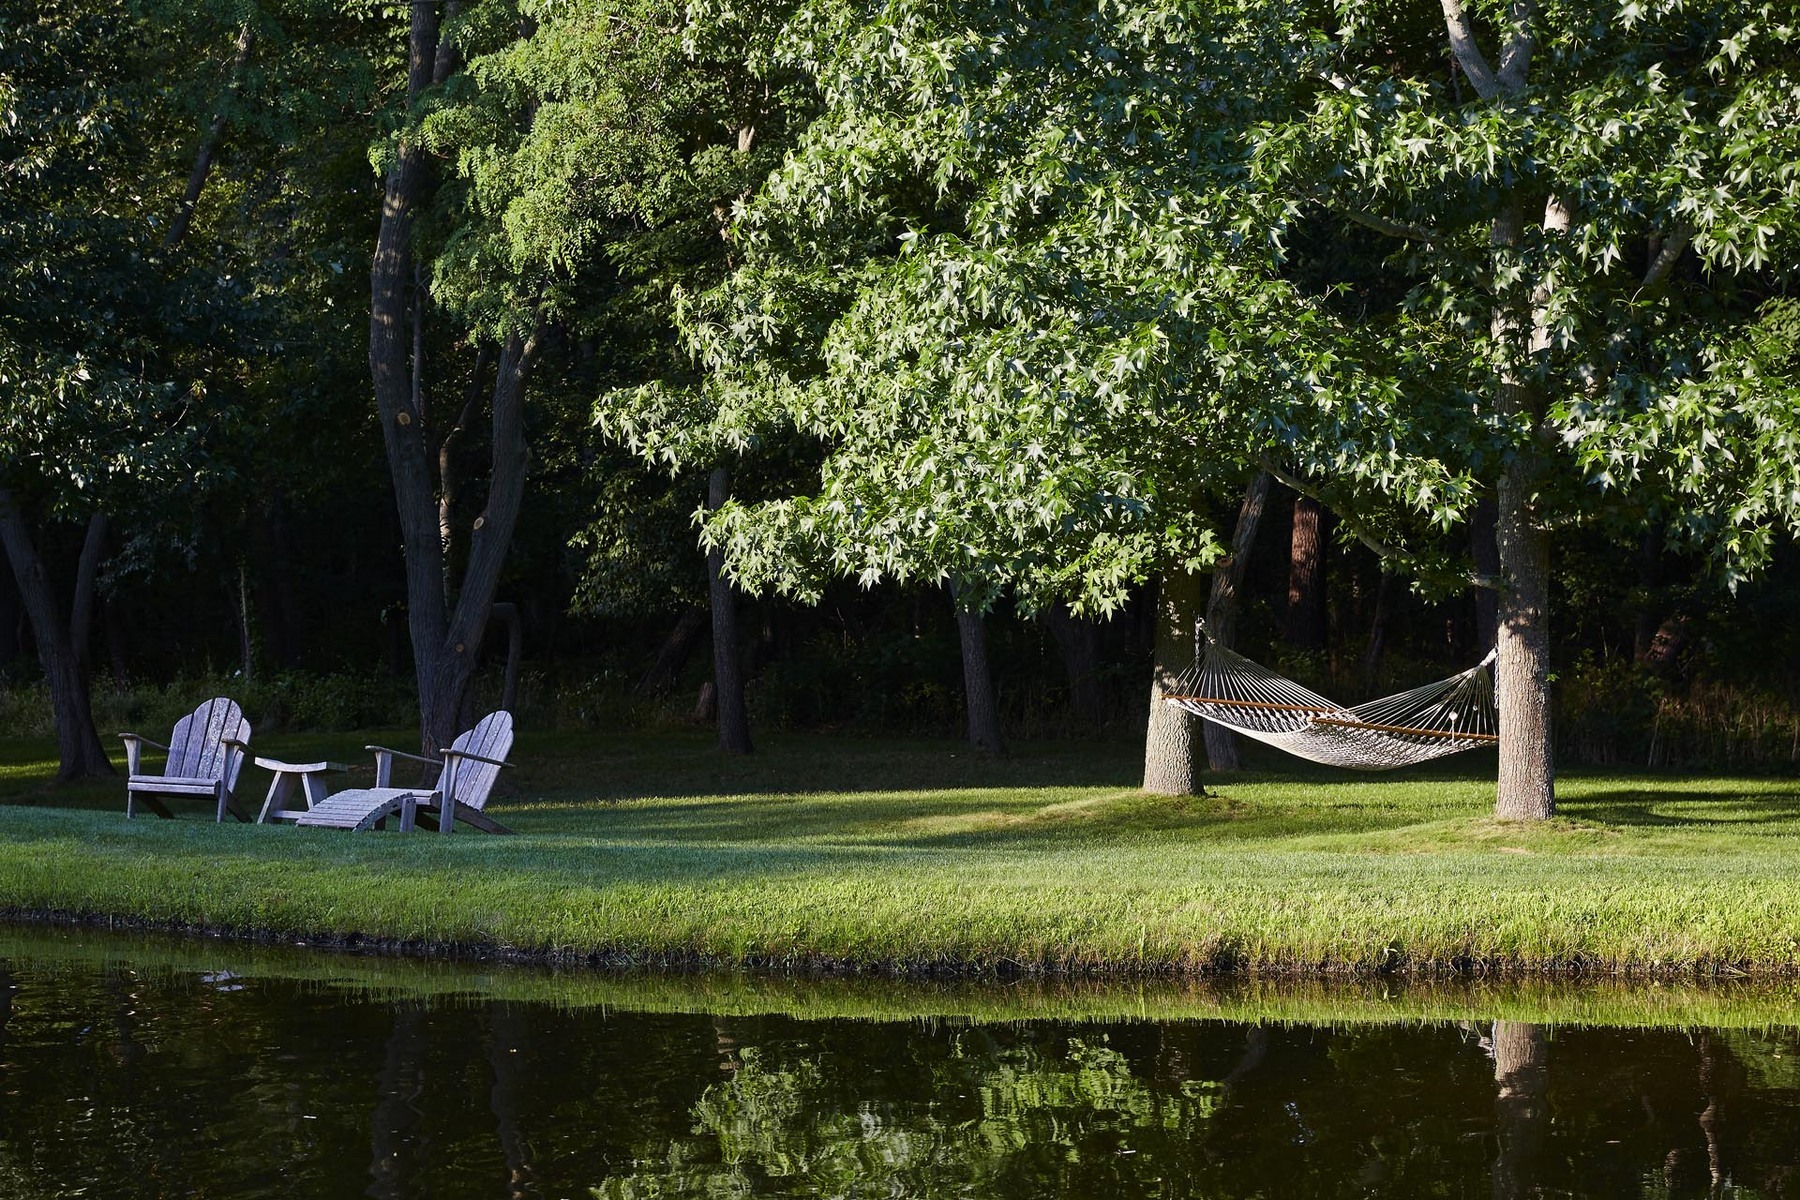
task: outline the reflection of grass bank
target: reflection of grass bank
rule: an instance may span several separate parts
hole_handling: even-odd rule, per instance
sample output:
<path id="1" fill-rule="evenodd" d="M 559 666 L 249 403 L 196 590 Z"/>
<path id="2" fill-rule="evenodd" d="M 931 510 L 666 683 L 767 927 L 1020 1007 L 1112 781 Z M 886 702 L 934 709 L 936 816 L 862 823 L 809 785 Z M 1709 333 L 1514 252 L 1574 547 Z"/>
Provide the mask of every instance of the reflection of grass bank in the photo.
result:
<path id="1" fill-rule="evenodd" d="M 635 962 L 755 962 L 778 967 L 886 963 L 918 968 L 1206 970 L 1227 967 L 1303 972 L 1390 967 L 1687 971 L 1723 966 L 1766 973 L 1800 966 L 1800 782 L 1589 775 L 1564 780 L 1565 817 L 1542 827 L 1501 826 L 1489 820 L 1492 761 L 1471 760 L 1467 772 L 1384 777 L 1259 773 L 1226 782 L 1218 799 L 1169 802 L 1131 789 L 1132 762 L 1112 750 L 1036 747 L 1003 764 L 977 762 L 937 745 L 794 738 L 774 741 L 755 760 L 721 761 L 700 738 L 616 739 L 556 737 L 523 743 L 520 797 L 496 802 L 520 837 L 344 835 L 202 823 L 121 820 L 116 783 L 78 794 L 106 808 L 82 812 L 36 806 L 62 798 L 27 781 L 47 747 L 8 750 L 17 766 L 0 765 L 0 790 L 35 806 L 0 808 L 0 905 L 235 930 L 406 941 Z M 260 747 L 267 753 L 345 753 L 315 738 Z"/>
<path id="2" fill-rule="evenodd" d="M 151 981 L 203 975 L 228 988 L 250 979 L 288 980 L 383 1001 L 414 1000 L 446 1005 L 502 1001 L 651 1013 L 692 1013 L 726 1016 L 782 1015 L 803 1019 L 1026 1021 L 1215 1020 L 1323 1025 L 1515 1021 L 1549 1025 L 1684 1028 L 1800 1027 L 1800 1006 L 1792 983 L 1737 979 L 1679 984 L 1521 977 L 1470 979 L 1188 977 L 1144 979 L 1041 978 L 1003 983 L 859 977 L 812 979 L 729 972 L 671 974 L 548 969 L 531 965 L 466 963 L 160 935 L 104 934 L 83 930 L 16 927 L 0 932 L 0 961 L 44 971 L 128 970 Z"/>

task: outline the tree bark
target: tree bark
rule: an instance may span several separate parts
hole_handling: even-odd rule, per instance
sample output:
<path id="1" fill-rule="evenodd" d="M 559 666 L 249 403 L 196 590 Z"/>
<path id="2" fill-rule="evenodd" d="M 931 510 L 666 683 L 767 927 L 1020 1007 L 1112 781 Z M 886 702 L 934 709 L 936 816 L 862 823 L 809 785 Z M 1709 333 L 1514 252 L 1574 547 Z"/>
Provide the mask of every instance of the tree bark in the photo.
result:
<path id="1" fill-rule="evenodd" d="M 417 1159 L 422 1157 L 422 1113 L 418 1102 L 425 1089 L 426 1032 L 421 1009 L 409 1005 L 398 1009 L 377 1081 L 377 1101 L 372 1118 L 370 1183 L 364 1195 L 380 1200 L 395 1200 L 414 1193 Z"/>
<path id="2" fill-rule="evenodd" d="M 499 708 L 508 712 L 515 712 L 518 700 L 518 687 L 522 663 L 523 645 L 523 633 L 521 616 L 515 603 L 493 603 L 491 607 L 491 619 L 505 625 L 507 630 L 507 649 Z"/>
<path id="3" fill-rule="evenodd" d="M 184 194 L 161 247 L 166 252 L 179 244 L 189 231 L 195 209 L 209 176 L 229 115 L 229 107 L 254 44 L 254 32 L 247 23 L 240 30 L 225 87 L 215 107 L 215 112 L 203 137 Z"/>
<path id="4" fill-rule="evenodd" d="M 432 756 L 452 740 L 469 719 L 469 689 L 520 510 L 528 462 L 523 423 L 523 389 L 541 343 L 541 330 L 506 336 L 499 350 L 492 396 L 491 457 L 486 509 L 472 522 L 460 584 L 453 599 L 446 596 L 438 495 L 432 469 L 438 446 L 428 445 L 413 357 L 408 292 L 412 277 L 411 218 L 425 188 L 427 155 L 415 136 L 401 135 L 385 180 L 383 207 L 371 269 L 370 369 L 393 484 L 405 558 L 409 629 L 420 702 L 422 751 Z M 456 47 L 440 40 L 436 6 L 413 4 L 408 45 L 408 103 L 415 104 L 426 87 L 443 80 L 455 66 Z M 445 16 L 454 15 L 455 4 L 445 3 Z"/>
<path id="5" fill-rule="evenodd" d="M 696 606 L 689 606 L 683 612 L 662 645 L 655 660 L 636 685 L 635 690 L 640 696 L 664 695 L 673 688 L 682 670 L 708 624 L 708 612 Z"/>
<path id="6" fill-rule="evenodd" d="M 236 585 L 232 596 L 235 621 L 239 635 L 240 675 L 247 682 L 255 677 L 255 641 L 247 566 L 240 556 L 237 565 Z"/>
<path id="7" fill-rule="evenodd" d="M 1365 691 L 1372 694 L 1377 690 L 1398 593 L 1398 579 L 1393 573 L 1383 568 L 1381 573 L 1362 663 L 1363 686 Z"/>
<path id="8" fill-rule="evenodd" d="M 1068 679 L 1071 710 L 1077 722 L 1087 730 L 1098 730 L 1104 723 L 1106 706 L 1100 671 L 1100 628 L 1095 622 L 1074 616 L 1066 604 L 1058 603 L 1046 612 L 1046 622 L 1060 649 Z"/>
<path id="9" fill-rule="evenodd" d="M 1496 816 L 1503 820 L 1547 819 L 1555 813 L 1553 746 L 1548 687 L 1550 649 L 1548 617 L 1550 554 L 1549 533 L 1537 524 L 1527 505 L 1530 485 L 1517 458 L 1506 469 L 1500 482 L 1496 531 L 1504 588 L 1499 596 L 1498 656 L 1495 666 L 1496 701 L 1500 735 Z"/>
<path id="10" fill-rule="evenodd" d="M 84 673 L 90 670 L 93 618 L 99 568 L 104 558 L 110 521 L 104 512 L 95 512 L 90 516 L 78 562 L 74 594 L 71 606 L 70 639 L 79 666 Z"/>
<path id="11" fill-rule="evenodd" d="M 18 590 L 13 578 L 9 560 L 4 553 L 0 553 L 0 669 L 4 669 L 20 656 L 23 646 L 21 623 L 23 616 Z"/>
<path id="12" fill-rule="evenodd" d="M 1233 533 L 1231 559 L 1215 566 L 1206 613 L 1208 629 L 1216 642 L 1229 649 L 1234 645 L 1239 596 L 1272 483 L 1269 473 L 1260 471 L 1248 486 Z M 1237 737 L 1229 730 L 1213 722 L 1203 721 L 1205 745 L 1210 768 L 1214 771 L 1239 770 L 1242 766 Z"/>
<path id="13" fill-rule="evenodd" d="M 1633 659 L 1641 665 L 1649 660 L 1658 630 L 1662 624 L 1662 616 L 1656 604 L 1656 593 L 1661 581 L 1660 563 L 1663 544 L 1663 539 L 1659 530 L 1650 527 L 1640 535 L 1637 557 L 1639 598 L 1633 629 Z"/>
<path id="14" fill-rule="evenodd" d="M 1532 382 L 1534 365 L 1549 353 L 1554 339 L 1546 321 L 1551 306 L 1550 277 L 1540 275 L 1528 296 L 1507 277 L 1518 269 L 1525 224 L 1524 201 L 1516 194 L 1505 198 L 1491 220 L 1494 304 L 1488 333 L 1503 362 L 1496 384 L 1495 410 L 1506 423 L 1527 429 L 1526 439 L 1506 462 L 1497 486 L 1496 536 L 1501 574 L 1495 679 L 1500 741 L 1495 815 L 1501 819 L 1546 819 L 1554 814 L 1554 779 L 1548 696 L 1549 657 L 1548 616 L 1549 532 L 1529 506 L 1534 483 L 1544 467 L 1543 395 Z M 1477 93 L 1489 101 L 1514 94 L 1526 86 L 1535 45 L 1530 4 L 1516 5 L 1497 71 L 1482 52 L 1462 0 L 1441 0 L 1453 54 Z M 1551 239 L 1568 233 L 1573 211 L 1554 193 L 1546 200 L 1542 228 Z"/>
<path id="15" fill-rule="evenodd" d="M 522 1099 L 530 1093 L 530 1080 L 524 1060 L 525 1040 L 530 1026 L 516 1007 L 506 1002 L 494 1002 L 490 1008 L 488 1056 L 494 1079 L 490 1094 L 490 1109 L 493 1115 L 508 1174 L 504 1195 L 511 1200 L 521 1200 L 535 1192 L 529 1139 L 525 1135 L 520 1111 Z"/>
<path id="16" fill-rule="evenodd" d="M 1470 524 L 1471 555 L 1477 574 L 1485 578 L 1496 579 L 1500 576 L 1499 553 L 1496 538 L 1497 507 L 1493 497 L 1484 497 L 1475 508 Z M 1476 652 L 1482 656 L 1495 646 L 1498 630 L 1499 595 L 1497 589 L 1478 585 L 1474 590 Z"/>
<path id="17" fill-rule="evenodd" d="M 24 517 L 9 489 L 0 488 L 0 537 L 29 620 L 49 686 L 59 749 L 58 781 L 111 775 L 115 772 L 102 747 L 94 724 L 88 681 L 75 652 L 46 571 Z"/>
<path id="18" fill-rule="evenodd" d="M 1547 1103 L 1547 1040 L 1542 1026 L 1513 1021 L 1496 1021 L 1493 1027 L 1492 1039 L 1498 1095 L 1496 1101 L 1496 1128 L 1498 1148 L 1492 1179 L 1492 1195 L 1498 1200 L 1512 1200 L 1537 1194 L 1538 1166 L 1549 1123 Z"/>
<path id="19" fill-rule="evenodd" d="M 1150 710 L 1146 734 L 1143 789 L 1154 794 L 1173 795 L 1203 794 L 1196 768 L 1194 733 L 1199 719 L 1163 699 L 1177 690 L 1177 680 L 1195 659 L 1195 621 L 1201 609 L 1202 576 L 1184 571 L 1169 571 L 1162 576 L 1155 594 L 1155 634 Z"/>
<path id="20" fill-rule="evenodd" d="M 1290 645 L 1307 650 L 1321 650 L 1325 646 L 1326 624 L 1324 553 L 1324 507 L 1309 496 L 1296 494 L 1293 508 L 1286 618 L 1286 638 Z"/>
<path id="21" fill-rule="evenodd" d="M 746 755 L 753 752 L 745 699 L 736 594 L 723 569 L 723 549 L 713 547 L 707 554 L 713 640 L 714 676 L 719 748 L 727 754 Z M 730 472 L 723 466 L 713 469 L 708 480 L 708 507 L 714 511 L 723 506 L 729 496 Z"/>
<path id="22" fill-rule="evenodd" d="M 997 757 L 1006 755 L 985 635 L 984 614 L 964 605 L 961 590 L 953 582 L 951 589 L 959 638 L 964 679 L 968 742 L 978 753 Z"/>

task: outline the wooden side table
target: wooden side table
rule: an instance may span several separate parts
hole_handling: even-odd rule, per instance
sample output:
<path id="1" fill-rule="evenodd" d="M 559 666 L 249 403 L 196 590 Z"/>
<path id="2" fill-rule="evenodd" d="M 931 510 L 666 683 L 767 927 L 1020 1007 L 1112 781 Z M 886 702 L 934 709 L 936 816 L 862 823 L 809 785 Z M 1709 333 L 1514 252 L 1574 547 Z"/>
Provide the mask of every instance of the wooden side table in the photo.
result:
<path id="1" fill-rule="evenodd" d="M 257 766 L 271 771 L 274 776 L 256 823 L 292 821 L 324 799 L 327 795 L 326 774 L 349 772 L 349 765 L 335 762 L 291 763 L 257 756 L 254 761 Z M 289 808 L 288 804 L 297 790 L 301 791 L 305 800 L 305 808 Z"/>

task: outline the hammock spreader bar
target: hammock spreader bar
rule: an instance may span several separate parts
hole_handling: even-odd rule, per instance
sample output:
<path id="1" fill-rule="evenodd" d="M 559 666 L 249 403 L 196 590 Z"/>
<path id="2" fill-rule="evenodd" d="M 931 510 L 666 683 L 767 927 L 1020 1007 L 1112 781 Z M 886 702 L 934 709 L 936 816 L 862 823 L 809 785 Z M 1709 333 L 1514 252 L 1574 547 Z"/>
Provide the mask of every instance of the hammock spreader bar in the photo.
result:
<path id="1" fill-rule="evenodd" d="M 1494 653 L 1468 671 L 1431 684 L 1354 706 L 1342 707 L 1218 644 L 1201 623 L 1196 629 L 1202 643 L 1195 664 L 1163 699 L 1189 712 L 1310 761 L 1360 770 L 1393 769 L 1497 742 L 1497 719 L 1490 668 Z"/>

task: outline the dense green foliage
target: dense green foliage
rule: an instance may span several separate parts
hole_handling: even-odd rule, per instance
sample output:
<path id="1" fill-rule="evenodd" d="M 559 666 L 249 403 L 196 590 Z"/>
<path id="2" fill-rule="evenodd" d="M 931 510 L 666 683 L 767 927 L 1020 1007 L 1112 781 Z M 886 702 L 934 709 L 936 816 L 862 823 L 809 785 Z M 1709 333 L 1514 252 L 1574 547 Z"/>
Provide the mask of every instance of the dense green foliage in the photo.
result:
<path id="1" fill-rule="evenodd" d="M 261 726 L 335 727 L 396 719 L 405 704 L 411 607 L 370 387 L 367 276 L 387 171 L 403 143 L 426 148 L 430 174 L 411 217 L 410 360 L 420 424 L 432 434 L 447 593 L 487 513 L 494 359 L 510 338 L 539 340 L 523 415 L 530 475 L 496 598 L 517 605 L 526 661 L 521 705 L 541 727 L 666 724 L 688 714 L 703 679 L 704 536 L 742 587 L 752 714 L 766 724 L 942 731 L 958 719 L 957 647 L 939 583 L 990 614 L 1002 718 L 1020 732 L 1140 734 L 1157 576 L 1218 561 L 1246 475 L 1266 467 L 1325 500 L 1337 531 L 1323 562 L 1324 646 L 1288 645 L 1287 492 L 1280 494 L 1245 583 L 1244 648 L 1348 700 L 1479 658 L 1468 523 L 1515 464 L 1534 520 L 1554 532 L 1552 653 L 1566 757 L 1639 763 L 1790 763 L 1800 744 L 1793 527 L 1800 518 L 1799 318 L 1789 294 L 1800 234 L 1800 108 L 1793 26 L 1777 5 L 1559 2 L 1531 9 L 1528 71 L 1508 7 L 1482 2 L 1467 17 L 1493 79 L 1452 46 L 1439 4 L 1036 3 L 485 0 L 446 8 L 441 70 L 408 92 L 405 13 L 352 0 L 105 4 L 0 4 L 0 483 L 28 517 L 66 613 L 85 520 L 112 519 L 97 619 L 72 639 L 109 677 L 99 711 L 137 725 L 202 692 L 243 689 Z M 0 564 L 0 663 L 16 728 L 42 726 L 40 687 L 12 573 Z M 1069 716 L 1077 668 L 1057 604 L 1095 618 L 1105 704 Z M 724 465 L 736 499 L 708 518 L 699 473 Z"/>

